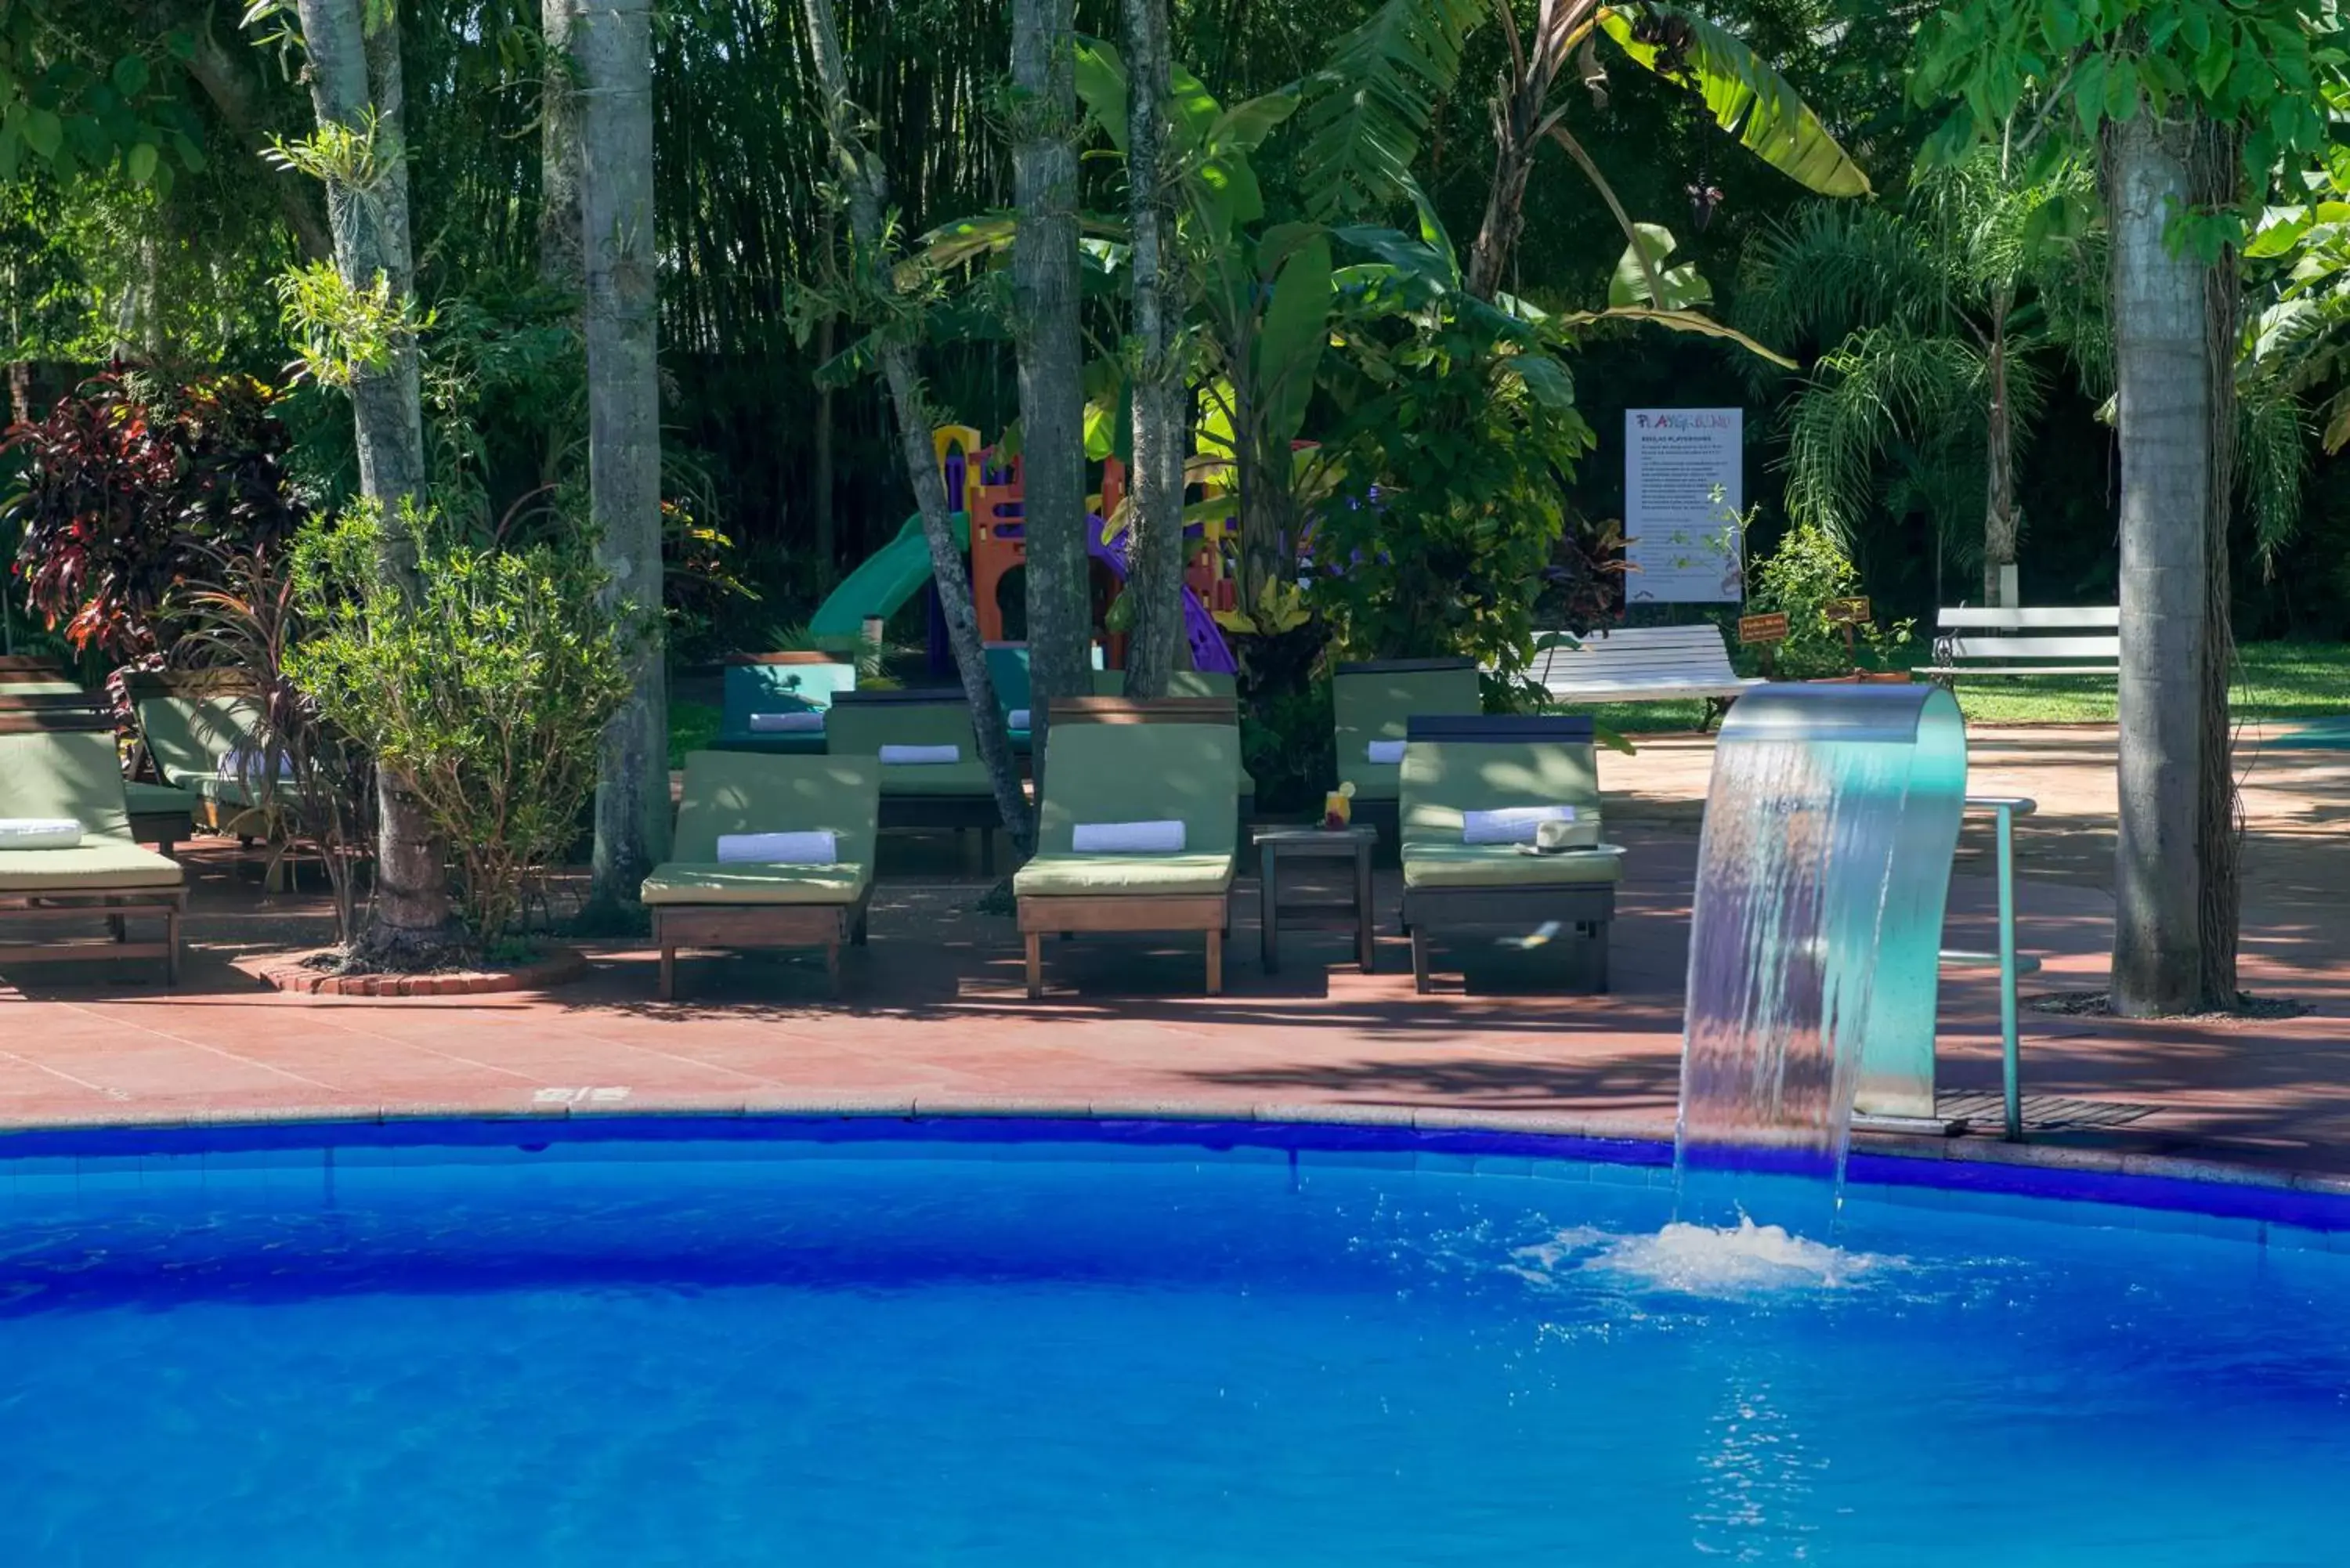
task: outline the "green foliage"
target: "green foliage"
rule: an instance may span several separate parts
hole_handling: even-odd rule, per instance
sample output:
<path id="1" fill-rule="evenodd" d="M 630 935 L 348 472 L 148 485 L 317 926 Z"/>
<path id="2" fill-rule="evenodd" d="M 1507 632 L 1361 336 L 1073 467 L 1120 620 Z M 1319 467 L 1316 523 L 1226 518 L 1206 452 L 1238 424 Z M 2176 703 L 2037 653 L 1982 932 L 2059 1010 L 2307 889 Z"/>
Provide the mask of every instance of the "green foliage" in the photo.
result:
<path id="1" fill-rule="evenodd" d="M 1332 685 L 1326 678 L 1267 691 L 1242 712 L 1243 764 L 1256 785 L 1255 808 L 1265 815 L 1300 812 L 1317 807 L 1336 772 Z"/>
<path id="2" fill-rule="evenodd" d="M 21 464 L 21 479 L 0 510 L 19 540 L 14 567 L 28 607 L 64 631 L 72 647 L 120 659 L 162 649 L 172 640 L 168 603 L 175 587 L 220 550 L 269 550 L 294 531 L 304 512 L 285 467 L 289 434 L 276 417 L 275 390 L 247 377 L 212 375 L 180 384 L 162 377 L 120 370 L 91 378 L 38 420 L 15 427 L 5 450 Z"/>
<path id="3" fill-rule="evenodd" d="M 1633 3 L 1607 6 L 1598 14 L 1598 26 L 1634 61 L 1697 93 L 1718 126 L 1762 160 L 1819 195 L 1836 197 L 1869 195 L 1871 182 L 1792 85 L 1736 36 L 1699 15 L 1668 5 Z"/>
<path id="4" fill-rule="evenodd" d="M 31 167 L 65 181 L 87 172 L 120 172 L 134 184 L 169 193 L 177 168 L 194 173 L 205 166 L 195 135 L 199 123 L 177 90 L 176 72 L 159 73 L 154 65 L 164 57 L 184 60 L 194 47 L 186 29 L 172 28 L 110 58 L 106 53 L 118 40 L 77 35 L 60 24 L 83 20 L 73 14 L 90 0 L 11 0 L 0 8 L 0 182 L 14 181 Z"/>
<path id="5" fill-rule="evenodd" d="M 1310 78 L 1304 124 L 1306 138 L 1298 160 L 1307 210 L 1315 220 L 1326 222 L 1377 212 L 1403 199 L 1419 149 L 1459 71 L 1468 35 L 1487 12 L 1482 0 L 1385 0 L 1360 26 L 1342 38 L 1322 70 Z"/>
<path id="6" fill-rule="evenodd" d="M 531 878 L 573 846 L 594 783 L 599 733 L 629 694 L 628 641 L 646 629 L 642 616 L 623 607 L 617 627 L 598 601 L 608 583 L 588 552 L 576 544 L 540 544 L 523 550 L 484 548 L 463 542 L 436 515 L 406 510 L 389 521 L 362 504 L 305 531 L 296 549 L 296 584 L 313 634 L 286 661 L 294 681 L 315 697 L 324 718 L 359 741 L 421 805 L 458 870 L 461 904 L 478 940 L 493 945 L 516 920 Z M 418 597 L 409 601 L 376 569 L 393 528 L 407 535 L 417 556 Z"/>
<path id="7" fill-rule="evenodd" d="M 1777 549 L 1754 570 L 1754 587 L 1747 606 L 1751 614 L 1780 613 L 1788 617 L 1789 635 L 1775 652 L 1776 673 L 1783 678 L 1800 679 L 1844 672 L 1853 667 L 1854 656 L 1846 650 L 1843 627 L 1830 622 L 1825 612 L 1829 601 L 1861 594 L 1859 573 L 1834 535 L 1815 524 L 1798 524 L 1783 535 Z M 1897 668 L 1899 656 L 1911 640 L 1914 623 L 1904 619 L 1883 626 L 1871 622 L 1854 627 L 1856 647 L 1868 649 L 1871 661 L 1879 669 Z"/>
<path id="8" fill-rule="evenodd" d="M 1405 317 L 1382 308 L 1381 287 L 1399 282 L 1373 268 L 1348 268 L 1353 292 L 1337 330 L 1347 350 L 1342 370 L 1334 365 L 1333 396 L 1346 417 L 1329 443 L 1341 481 L 1339 493 L 1322 508 L 1313 536 L 1313 601 L 1329 619 L 1341 650 L 1356 658 L 1471 654 L 1509 677 L 1532 659 L 1534 596 L 1565 525 L 1562 485 L 1596 438 L 1574 408 L 1565 371 L 1531 342 L 1530 328 L 1497 325 L 1492 308 L 1459 295 Z"/>
<path id="9" fill-rule="evenodd" d="M 2339 80 L 2345 62 L 2334 7 L 2324 0 L 2052 0 L 2032 7 L 2006 0 L 1960 0 L 1939 8 L 1920 31 L 1920 61 L 1911 84 L 1918 103 L 1956 102 L 1930 145 L 1943 161 L 2010 133 L 2023 116 L 2033 130 L 2094 141 L 2102 125 L 2146 113 L 2166 118 L 2189 114 L 2239 130 L 2251 204 L 2241 210 L 2174 215 L 2180 239 L 2204 255 L 2243 235 L 2275 169 L 2315 158 L 2328 146 L 2326 86 Z"/>

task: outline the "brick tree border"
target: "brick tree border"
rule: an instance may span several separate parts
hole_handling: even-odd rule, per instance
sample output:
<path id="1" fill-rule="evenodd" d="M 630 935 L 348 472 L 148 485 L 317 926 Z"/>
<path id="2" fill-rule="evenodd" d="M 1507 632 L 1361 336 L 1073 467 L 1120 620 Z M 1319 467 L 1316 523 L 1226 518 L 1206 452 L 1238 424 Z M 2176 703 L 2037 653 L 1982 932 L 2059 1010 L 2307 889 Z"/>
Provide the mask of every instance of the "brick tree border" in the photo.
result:
<path id="1" fill-rule="evenodd" d="M 587 974 L 588 964 L 585 955 L 576 949 L 557 945 L 536 962 L 513 969 L 419 974 L 333 975 L 307 965 L 306 961 L 329 950 L 260 956 L 232 961 L 236 969 L 275 990 L 290 993 L 348 998 L 401 999 L 461 996 L 544 990 L 577 980 Z"/>

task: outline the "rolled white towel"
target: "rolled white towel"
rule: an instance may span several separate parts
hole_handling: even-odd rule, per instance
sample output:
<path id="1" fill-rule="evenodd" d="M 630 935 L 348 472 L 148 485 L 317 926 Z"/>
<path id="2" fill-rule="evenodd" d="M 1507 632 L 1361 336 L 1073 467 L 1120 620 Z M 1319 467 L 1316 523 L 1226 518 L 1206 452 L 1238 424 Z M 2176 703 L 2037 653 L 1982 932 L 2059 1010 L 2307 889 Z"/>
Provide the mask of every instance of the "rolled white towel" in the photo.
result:
<path id="1" fill-rule="evenodd" d="M 78 820 L 64 818 L 0 818 L 0 849 L 17 850 L 73 848 L 80 845 L 84 830 Z"/>
<path id="2" fill-rule="evenodd" d="M 1547 821 L 1575 823 L 1577 812 L 1573 805 L 1558 805 L 1466 811 L 1463 815 L 1462 842 L 1466 844 L 1533 844 L 1540 823 Z"/>
<path id="3" fill-rule="evenodd" d="M 824 715 L 816 710 L 803 709 L 776 712 L 755 712 L 749 714 L 747 722 L 751 732 L 802 733 L 823 732 Z"/>
<path id="4" fill-rule="evenodd" d="M 266 753 L 264 750 L 240 747 L 223 753 L 217 764 L 218 776 L 224 781 L 249 785 L 265 775 L 267 769 Z M 276 777 L 292 778 L 296 773 L 291 755 L 280 750 L 277 756 Z"/>
<path id="5" fill-rule="evenodd" d="M 829 865 L 837 864 L 837 836 L 831 830 L 801 831 L 722 835 L 717 839 L 717 860 L 723 864 Z"/>
<path id="6" fill-rule="evenodd" d="M 1072 846 L 1076 853 L 1120 854 L 1180 854 L 1185 847 L 1185 824 L 1179 819 L 1155 819 L 1136 822 L 1077 824 L 1073 828 Z"/>
<path id="7" fill-rule="evenodd" d="M 1031 729 L 1031 710 L 1027 708 L 1019 708 L 1008 711 L 1006 721 L 1009 729 L 1024 731 Z"/>
<path id="8" fill-rule="evenodd" d="M 879 749 L 879 761 L 885 765 L 937 765 L 956 763 L 962 761 L 962 748 L 958 745 L 883 744 Z"/>
<path id="9" fill-rule="evenodd" d="M 1373 765 L 1400 765 L 1404 759 L 1406 742 L 1399 740 L 1380 740 L 1368 742 L 1366 747 L 1366 760 Z"/>

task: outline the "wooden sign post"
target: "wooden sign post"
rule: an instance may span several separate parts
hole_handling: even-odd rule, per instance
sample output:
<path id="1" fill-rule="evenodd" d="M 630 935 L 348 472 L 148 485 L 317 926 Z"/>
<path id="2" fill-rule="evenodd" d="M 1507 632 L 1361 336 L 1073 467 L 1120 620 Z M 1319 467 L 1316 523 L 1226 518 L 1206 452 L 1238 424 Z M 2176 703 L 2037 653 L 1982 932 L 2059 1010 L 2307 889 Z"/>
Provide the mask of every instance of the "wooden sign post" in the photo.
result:
<path id="1" fill-rule="evenodd" d="M 1855 626 L 1869 623 L 1872 618 L 1870 600 L 1865 596 L 1827 600 L 1822 609 L 1823 618 L 1830 624 L 1841 627 L 1846 646 L 1848 665 L 1856 675 L 1859 672 L 1855 642 Z"/>
<path id="2" fill-rule="evenodd" d="M 1765 676 L 1774 675 L 1776 645 L 1786 639 L 1790 629 L 1788 617 L 1783 613 L 1742 616 L 1737 622 L 1737 636 L 1742 646 L 1760 646 L 1762 666 Z"/>

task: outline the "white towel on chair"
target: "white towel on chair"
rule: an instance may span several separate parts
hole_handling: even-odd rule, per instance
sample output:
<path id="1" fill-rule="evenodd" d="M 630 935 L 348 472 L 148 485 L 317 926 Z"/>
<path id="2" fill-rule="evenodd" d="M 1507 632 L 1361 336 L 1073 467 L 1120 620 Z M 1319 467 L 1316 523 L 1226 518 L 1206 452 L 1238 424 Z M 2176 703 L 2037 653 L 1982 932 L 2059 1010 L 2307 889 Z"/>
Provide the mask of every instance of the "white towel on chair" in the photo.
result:
<path id="1" fill-rule="evenodd" d="M 723 864 L 831 865 L 837 863 L 837 835 L 830 830 L 720 835 L 717 840 L 717 860 Z"/>
<path id="2" fill-rule="evenodd" d="M 1468 844 L 1534 843 L 1538 824 L 1545 821 L 1575 822 L 1577 813 L 1573 805 L 1558 805 L 1467 811 L 1463 815 L 1462 842 Z"/>
<path id="3" fill-rule="evenodd" d="M 816 732 L 824 730 L 824 715 L 813 710 L 794 710 L 778 712 L 753 712 L 747 717 L 748 727 L 751 732 Z"/>
<path id="4" fill-rule="evenodd" d="M 1368 763 L 1378 765 L 1400 765 L 1404 759 L 1406 742 L 1399 740 L 1381 740 L 1368 742 L 1366 747 L 1366 758 Z"/>
<path id="5" fill-rule="evenodd" d="M 0 849 L 16 850 L 74 848 L 80 845 L 84 830 L 78 820 L 60 818 L 0 818 Z"/>
<path id="6" fill-rule="evenodd" d="M 1072 850 L 1081 854 L 1173 854 L 1182 852 L 1185 846 L 1185 824 L 1178 818 L 1115 823 L 1076 824 L 1073 827 Z"/>
<path id="7" fill-rule="evenodd" d="M 962 751 L 959 745 L 883 744 L 879 749 L 879 760 L 884 764 L 905 765 L 935 765 L 958 763 L 962 759 Z"/>
<path id="8" fill-rule="evenodd" d="M 1031 729 L 1031 710 L 1027 708 L 1009 710 L 1006 719 L 1008 729 L 1023 731 Z"/>

